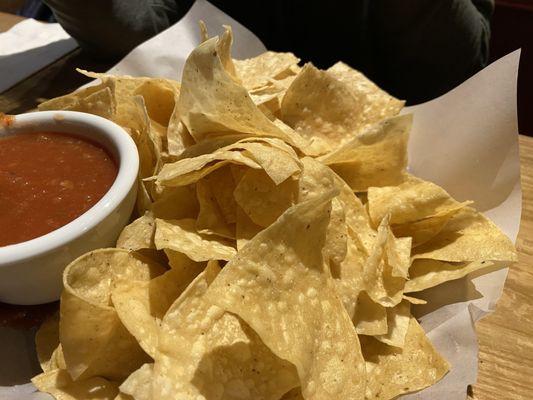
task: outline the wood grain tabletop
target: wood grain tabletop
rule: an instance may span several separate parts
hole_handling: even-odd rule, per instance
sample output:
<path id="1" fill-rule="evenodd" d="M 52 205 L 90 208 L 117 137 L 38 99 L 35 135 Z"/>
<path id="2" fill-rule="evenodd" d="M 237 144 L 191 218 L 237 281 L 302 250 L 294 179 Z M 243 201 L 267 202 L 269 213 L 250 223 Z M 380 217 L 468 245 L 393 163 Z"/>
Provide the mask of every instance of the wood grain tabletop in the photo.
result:
<path id="1" fill-rule="evenodd" d="M 520 146 L 521 178 L 523 197 L 521 223 L 516 245 L 519 253 L 519 261 L 510 268 L 504 290 L 494 313 L 479 321 L 476 326 L 479 344 L 479 368 L 478 381 L 471 391 L 471 397 L 476 400 L 501 400 L 505 399 L 520 400 L 533 399 L 533 138 L 520 135 L 519 140 Z"/>
<path id="2" fill-rule="evenodd" d="M 502 296 L 494 312 L 477 323 L 479 346 L 479 369 L 478 382 L 468 390 L 469 398 L 476 400 L 533 400 L 533 138 L 520 135 L 521 178 L 523 195 L 521 226 L 517 241 L 520 262 L 511 267 Z M 114 61 L 96 61 L 76 50 L 0 95 L 0 112 L 17 113 L 33 109 L 41 98 L 51 98 L 71 91 L 85 82 L 83 77 L 73 72 L 76 66 L 91 70 L 104 71 L 110 67 Z M 0 305 L 0 324 L 11 323 L 19 324 L 24 320 L 31 318 L 38 320 L 41 313 L 49 313 L 52 306 L 22 307 Z M 5 31 L 22 19 L 20 17 L 0 12 L 0 32 Z"/>

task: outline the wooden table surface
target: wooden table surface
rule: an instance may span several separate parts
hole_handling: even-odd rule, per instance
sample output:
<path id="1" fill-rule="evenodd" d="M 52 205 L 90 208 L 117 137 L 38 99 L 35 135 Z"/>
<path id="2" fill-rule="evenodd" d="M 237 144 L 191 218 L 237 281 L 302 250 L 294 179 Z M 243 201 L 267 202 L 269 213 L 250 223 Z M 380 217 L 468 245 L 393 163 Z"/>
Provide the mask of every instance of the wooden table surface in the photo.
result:
<path id="1" fill-rule="evenodd" d="M 521 176 L 523 197 L 521 226 L 517 242 L 519 254 L 519 262 L 510 269 L 503 293 L 495 312 L 477 323 L 479 346 L 479 370 L 478 383 L 468 390 L 470 398 L 477 400 L 529 400 L 533 399 L 533 138 L 520 135 Z M 0 112 L 11 113 L 23 112 L 35 107 L 41 97 L 50 98 L 70 91 L 84 83 L 84 78 L 72 72 L 75 66 L 100 71 L 106 70 L 115 61 L 97 62 L 77 50 L 10 89 L 0 95 Z M 49 312 L 50 306 L 20 309 L 15 307 L 4 309 L 4 315 L 0 314 L 0 325 L 8 318 L 20 322 L 33 318 L 43 312 Z M 6 30 L 22 19 L 0 12 L 0 32 Z"/>

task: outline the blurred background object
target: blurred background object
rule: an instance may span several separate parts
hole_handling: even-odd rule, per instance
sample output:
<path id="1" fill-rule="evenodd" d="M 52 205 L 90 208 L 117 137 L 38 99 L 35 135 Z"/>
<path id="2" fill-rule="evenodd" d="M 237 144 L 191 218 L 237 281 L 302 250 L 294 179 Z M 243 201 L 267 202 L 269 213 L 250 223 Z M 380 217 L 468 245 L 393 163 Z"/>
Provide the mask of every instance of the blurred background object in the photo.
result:
<path id="1" fill-rule="evenodd" d="M 533 0 L 496 0 L 496 6 L 492 21 L 492 33 L 490 49 L 490 62 L 494 61 L 516 49 L 521 48 L 521 57 L 518 78 L 518 113 L 519 133 L 533 137 Z"/>
<path id="2" fill-rule="evenodd" d="M 495 8 L 492 18 L 489 63 L 518 48 L 522 48 L 522 52 L 518 84 L 518 116 L 520 133 L 533 136 L 533 113 L 528 111 L 533 105 L 533 0 L 495 0 Z M 51 10 L 39 0 L 0 0 L 0 11 L 50 22 L 55 20 Z M 417 103 L 433 97 L 448 88 L 437 88 L 431 92 L 424 93 L 420 90 L 416 90 L 412 93 L 392 83 L 387 83 L 387 72 L 367 70 L 363 64 L 354 66 L 361 69 L 392 93 L 398 96 L 406 98 L 412 103 Z M 273 29 L 271 25 L 272 20 L 262 16 L 255 19 L 251 17 L 250 23 L 257 26 L 258 34 L 265 42 L 267 46 L 274 47 L 272 37 L 275 33 L 269 34 L 269 29 Z M 228 1 L 219 5 L 223 10 L 239 20 L 240 6 L 239 2 Z M 300 1 L 294 1 L 292 5 L 281 10 L 273 11 L 282 14 L 294 9 L 297 4 L 302 5 Z M 327 54 L 312 60 L 322 68 L 327 61 Z M 482 0 L 472 1 L 483 14 L 484 5 Z M 268 20 L 269 28 L 265 30 L 261 30 L 261 20 Z M 335 48 L 345 44 L 348 39 L 341 36 Z M 332 10 L 324 15 L 320 15 L 326 20 L 332 20 Z M 240 20 L 246 25 L 247 21 L 241 20 L 250 13 L 243 11 Z M 474 71 L 465 73 L 462 79 L 466 79 Z M 291 21 L 296 19 L 298 15 L 288 15 Z M 301 54 L 296 50 L 296 54 L 308 59 L 307 54 Z M 300 52 L 305 52 L 306 44 L 302 44 Z M 90 59 L 94 56 L 84 54 L 85 59 Z M 106 62 L 99 61 L 99 65 L 106 67 Z M 319 8 L 311 7 L 310 13 Z M 2 25 L 2 17 L 0 13 L 0 29 Z M 409 7 L 410 2 L 406 2 L 404 7 Z M 289 50 L 284 48 L 280 49 L 274 48 L 274 50 Z M 335 59 L 343 56 L 336 54 Z M 356 57 L 352 63 L 357 64 Z M 385 11 L 387 6 L 381 6 Z M 215 5 L 219 3 L 214 0 Z M 129 45 L 131 48 L 135 43 Z"/>

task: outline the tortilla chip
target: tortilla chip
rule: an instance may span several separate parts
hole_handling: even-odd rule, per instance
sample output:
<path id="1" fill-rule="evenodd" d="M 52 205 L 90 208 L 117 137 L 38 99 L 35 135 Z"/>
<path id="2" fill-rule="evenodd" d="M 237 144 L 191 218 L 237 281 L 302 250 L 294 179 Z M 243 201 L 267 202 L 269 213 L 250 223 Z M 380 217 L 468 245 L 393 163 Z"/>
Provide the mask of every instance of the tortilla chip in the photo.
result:
<path id="1" fill-rule="evenodd" d="M 245 165 L 251 168 L 260 169 L 260 165 L 255 162 L 238 151 L 220 150 L 214 153 L 211 153 L 188 159 L 182 159 L 173 163 L 165 164 L 159 173 L 156 178 L 156 184 L 166 186 L 184 186 L 195 182 L 212 172 L 230 163 Z"/>
<path id="2" fill-rule="evenodd" d="M 191 263 L 190 268 L 174 268 L 149 281 L 142 281 L 120 280 L 115 283 L 111 296 L 113 305 L 121 321 L 129 332 L 135 337 L 144 351 L 153 358 L 156 356 L 157 346 L 157 339 L 159 332 L 159 323 L 170 306 L 201 271 Z"/>
<path id="3" fill-rule="evenodd" d="M 258 234 L 240 251 L 235 259 L 227 264 L 208 290 L 208 298 L 216 304 L 243 319 L 276 355 L 294 364 L 297 368 L 304 397 L 311 399 L 330 398 L 334 396 L 341 398 L 364 399 L 365 372 L 358 341 L 353 325 L 335 291 L 334 284 L 322 255 L 329 219 L 330 202 L 336 192 L 327 192 L 321 196 L 293 206 L 272 225 Z"/>
<path id="4" fill-rule="evenodd" d="M 113 399 L 116 400 L 134 400 L 136 399 L 132 396 L 124 393 L 120 393 L 120 391 L 117 396 Z"/>
<path id="5" fill-rule="evenodd" d="M 221 63 L 226 71 L 236 82 L 240 82 L 240 79 L 237 75 L 232 57 L 231 56 L 231 49 L 233 41 L 233 37 L 232 30 L 231 26 L 223 25 L 224 31 L 220 37 L 217 43 L 217 53 Z"/>
<path id="6" fill-rule="evenodd" d="M 50 393 L 56 400 L 113 400 L 118 393 L 118 389 L 116 384 L 100 377 L 96 377 L 80 380 L 74 382 L 66 370 L 55 370 L 43 373 L 32 378 L 32 382 L 39 391 Z"/>
<path id="7" fill-rule="evenodd" d="M 362 122 L 361 117 L 363 110 L 363 105 L 357 101 L 347 86 L 325 71 L 320 71 L 311 64 L 306 64 L 287 90 L 281 104 L 281 119 L 294 129 L 298 134 L 311 141 L 311 146 L 320 154 L 327 153 L 347 142 L 356 134 Z"/>
<path id="8" fill-rule="evenodd" d="M 184 152 L 186 148 L 193 146 L 195 143 L 194 139 L 193 139 L 185 126 L 180 119 L 178 108 L 176 107 L 170 119 L 168 128 L 167 133 L 167 137 L 168 153 L 173 156 L 180 156 Z"/>
<path id="9" fill-rule="evenodd" d="M 194 139 L 198 142 L 215 134 L 231 134 L 240 133 L 257 136 L 266 136 L 277 137 L 300 148 L 304 148 L 307 144 L 299 135 L 288 129 L 282 129 L 267 118 L 255 105 L 244 87 L 237 83 L 225 69 L 219 54 L 217 37 L 206 41 L 192 51 L 187 60 L 184 68 L 179 103 L 179 111 L 183 122 L 186 126 Z"/>
<path id="10" fill-rule="evenodd" d="M 382 335 L 374 335 L 375 339 L 388 345 L 396 347 L 403 348 L 411 317 L 410 310 L 410 303 L 404 300 L 394 307 L 386 309 L 387 315 L 387 333 Z"/>
<path id="11" fill-rule="evenodd" d="M 247 142 L 241 141 L 239 146 L 245 150 L 244 154 L 258 163 L 268 175 L 276 185 L 278 185 L 301 170 L 301 164 L 294 150 L 279 140 L 269 139 L 271 142 L 261 143 Z"/>
<path id="12" fill-rule="evenodd" d="M 237 206 L 236 236 L 237 251 L 240 251 L 246 244 L 250 240 L 258 233 L 264 228 L 256 224 L 255 224 L 241 207 Z"/>
<path id="13" fill-rule="evenodd" d="M 403 224 L 424 219 L 430 217 L 446 214 L 449 210 L 457 208 L 460 203 L 455 200 L 442 188 L 431 182 L 409 175 L 405 181 L 396 186 L 372 187 L 368 188 L 368 206 L 369 214 L 374 225 L 376 227 L 386 214 L 391 214 L 390 221 L 392 225 L 399 224 Z"/>
<path id="14" fill-rule="evenodd" d="M 356 330 L 359 335 L 385 335 L 388 331 L 387 309 L 381 305 L 373 301 L 366 292 L 361 292 L 357 300 L 357 305 L 355 309 L 355 315 L 353 318 Z"/>
<path id="15" fill-rule="evenodd" d="M 35 343 L 38 361 L 44 373 L 54 369 L 51 366 L 54 351 L 59 347 L 59 313 L 55 313 L 44 321 L 36 333 L 35 338 Z"/>
<path id="16" fill-rule="evenodd" d="M 153 367 L 153 363 L 148 363 L 132 373 L 119 387 L 120 391 L 124 394 L 132 396 L 133 399 L 138 400 L 152 400 L 152 389 Z"/>
<path id="17" fill-rule="evenodd" d="M 202 43 L 207 40 L 208 40 L 210 36 L 209 36 L 207 27 L 204 21 L 203 20 L 199 20 L 198 22 L 200 31 L 200 42 Z"/>
<path id="18" fill-rule="evenodd" d="M 66 364 L 61 344 L 59 344 L 52 354 L 51 358 L 50 359 L 49 367 L 48 371 L 44 371 L 46 372 L 58 369 L 66 370 Z"/>
<path id="19" fill-rule="evenodd" d="M 236 187 L 236 183 L 231 170 L 235 167 L 242 167 L 244 171 L 248 169 L 242 166 L 238 166 L 234 164 L 230 164 L 231 165 L 215 170 L 204 178 L 203 179 L 209 184 L 212 193 L 226 222 L 230 224 L 236 223 L 236 212 L 237 204 L 234 198 L 234 192 Z"/>
<path id="20" fill-rule="evenodd" d="M 101 84 L 100 85 L 90 86 L 85 88 L 79 89 L 72 93 L 43 102 L 38 107 L 39 111 L 56 110 L 77 111 L 90 113 L 105 118 L 111 119 L 116 111 L 116 101 L 113 95 L 114 87 Z"/>
<path id="21" fill-rule="evenodd" d="M 478 261 L 458 263 L 451 263 L 429 259 L 415 259 L 409 269 L 410 279 L 405 286 L 405 292 L 417 292 L 428 288 L 433 287 L 448 281 L 462 278 L 470 273 L 481 269 L 494 267 L 498 266 L 503 267 L 504 263 L 500 261 L 499 262 L 487 261 Z"/>
<path id="22" fill-rule="evenodd" d="M 342 62 L 338 62 L 326 71 L 339 80 L 347 85 L 352 93 L 360 103 L 364 104 L 362 119 L 364 124 L 371 124 L 392 116 L 398 115 L 406 102 L 397 99 L 391 96 L 376 85 L 363 74 Z"/>
<path id="23" fill-rule="evenodd" d="M 354 191 L 365 191 L 372 186 L 387 186 L 399 184 L 405 180 L 407 161 L 407 144 L 409 131 L 412 123 L 412 113 L 391 118 L 367 127 L 352 139 L 332 152 L 320 157 L 319 161 L 331 167 Z"/>
<path id="24" fill-rule="evenodd" d="M 136 88 L 134 94 L 139 95 L 143 97 L 150 120 L 164 127 L 169 125 L 170 118 L 174 111 L 176 103 L 176 99 L 180 92 L 174 84 L 167 84 L 165 80 L 147 79 Z"/>
<path id="25" fill-rule="evenodd" d="M 427 242 L 440 233 L 448 223 L 454 215 L 458 213 L 463 208 L 467 206 L 471 202 L 463 202 L 465 203 L 460 203 L 454 208 L 449 209 L 441 214 L 408 223 L 400 224 L 391 226 L 392 230 L 397 237 L 411 237 L 412 241 L 412 247 L 417 247 Z"/>
<path id="26" fill-rule="evenodd" d="M 231 239 L 235 239 L 235 229 L 227 223 L 216 199 L 211 186 L 208 181 L 203 179 L 198 181 L 196 185 L 198 202 L 200 207 L 200 209 L 196 223 L 196 229 L 200 234 L 215 235 Z"/>
<path id="27" fill-rule="evenodd" d="M 269 78 L 275 78 L 290 70 L 291 66 L 296 65 L 301 60 L 291 53 L 284 53 L 268 51 L 255 57 L 242 60 L 234 60 L 237 75 L 241 80 L 244 87 L 249 90 L 267 85 L 269 82 Z"/>
<path id="28" fill-rule="evenodd" d="M 163 273 L 164 268 L 126 250 L 114 249 L 102 249 L 88 253 L 73 261 L 64 271 L 63 280 L 65 289 L 61 295 L 60 318 L 60 339 L 68 371 L 74 380 L 84 379 L 94 376 L 99 376 L 112 380 L 121 380 L 143 364 L 148 358 L 135 339 L 124 327 L 111 303 L 111 291 L 114 282 L 118 280 L 148 280 Z"/>
<path id="29" fill-rule="evenodd" d="M 297 387 L 286 393 L 280 400 L 304 400 L 304 398 L 301 392 L 301 388 L 299 387 Z"/>
<path id="30" fill-rule="evenodd" d="M 366 398 L 385 400 L 392 399 L 399 395 L 423 389 L 432 385 L 440 380 L 449 370 L 449 364 L 438 353 L 426 337 L 425 333 L 417 322 L 415 318 L 411 317 L 403 349 L 392 347 L 378 341 L 372 337 L 366 336 L 361 337 L 362 348 L 366 363 L 367 377 Z"/>
<path id="31" fill-rule="evenodd" d="M 199 210 L 199 206 L 196 195 L 196 189 L 194 185 L 186 185 L 188 186 L 167 187 L 163 188 L 158 196 L 151 205 L 151 210 L 154 216 L 158 218 L 169 219 L 174 219 L 195 218 L 198 214 Z"/>
<path id="32" fill-rule="evenodd" d="M 297 181 L 292 179 L 288 179 L 277 186 L 263 170 L 248 170 L 244 175 L 235 189 L 234 196 L 236 202 L 254 223 L 262 227 L 266 227 L 270 225 L 288 208 L 295 203 L 297 194 Z"/>
<path id="33" fill-rule="evenodd" d="M 385 307 L 393 307 L 400 303 L 407 277 L 407 273 L 410 263 L 409 255 L 410 253 L 410 238 L 403 238 L 399 239 L 395 238 L 390 229 L 389 224 L 389 218 L 387 215 L 378 228 L 378 232 L 374 248 L 366 262 L 364 268 L 363 277 L 365 284 L 365 290 L 373 301 Z"/>
<path id="34" fill-rule="evenodd" d="M 205 296 L 208 287 L 220 269 L 216 265 L 210 264 L 204 273 L 199 275 L 168 311 L 163 321 L 160 339 L 160 352 L 155 361 L 154 371 L 153 398 L 162 399 L 230 399 L 245 398 L 277 400 L 285 392 L 298 384 L 296 372 L 291 364 L 275 356 L 249 327 L 236 316 L 225 312 L 210 302 Z"/>
<path id="35" fill-rule="evenodd" d="M 157 249 L 169 249 L 180 252 L 186 255 L 191 259 L 198 262 L 214 259 L 223 260 L 230 260 L 236 253 L 235 249 L 226 241 L 217 239 L 198 233 L 195 227 L 196 221 L 191 219 L 173 220 L 168 220 L 156 219 L 156 223 L 155 244 Z"/>
<path id="36" fill-rule="evenodd" d="M 427 304 L 427 301 L 422 299 L 417 298 L 410 296 L 408 296 L 404 294 L 403 297 L 403 299 L 411 303 L 412 304 L 418 305 L 422 305 Z M 408 283 L 407 282 L 406 285 L 406 289 L 408 285 Z"/>
<path id="37" fill-rule="evenodd" d="M 518 260 L 515 248 L 510 239 L 492 222 L 471 207 L 465 207 L 455 214 L 437 236 L 434 237 L 429 241 L 413 249 L 413 259 L 431 259 L 450 262 L 479 261 L 501 261 L 514 262 Z"/>
<path id="38" fill-rule="evenodd" d="M 140 217 L 125 227 L 118 238 L 116 247 L 128 250 L 136 250 L 154 248 L 155 219 L 151 213 L 147 213 Z"/>

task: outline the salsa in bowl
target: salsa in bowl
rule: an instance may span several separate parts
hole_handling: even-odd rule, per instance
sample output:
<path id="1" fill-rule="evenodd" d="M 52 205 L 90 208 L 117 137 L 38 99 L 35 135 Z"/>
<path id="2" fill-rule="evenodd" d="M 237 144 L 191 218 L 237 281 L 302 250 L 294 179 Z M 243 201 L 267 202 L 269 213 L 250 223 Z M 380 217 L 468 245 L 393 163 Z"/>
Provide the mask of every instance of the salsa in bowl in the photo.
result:
<path id="1" fill-rule="evenodd" d="M 67 111 L 46 111 L 3 117 L 0 129 L 0 301 L 18 304 L 37 304 L 57 300 L 62 287 L 61 278 L 62 271 L 71 260 L 90 250 L 113 245 L 121 230 L 128 221 L 135 202 L 139 160 L 135 143 L 122 128 L 110 121 L 94 115 Z"/>

